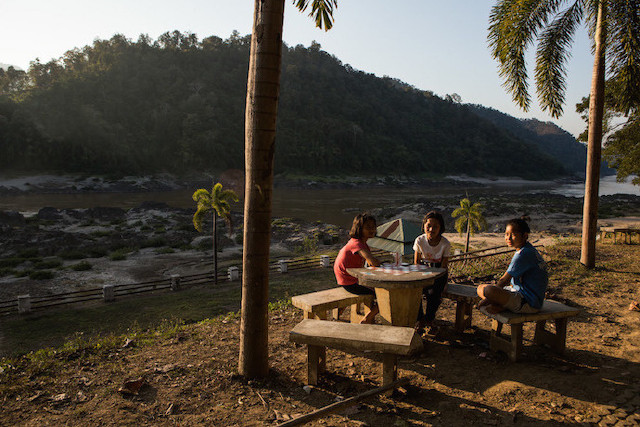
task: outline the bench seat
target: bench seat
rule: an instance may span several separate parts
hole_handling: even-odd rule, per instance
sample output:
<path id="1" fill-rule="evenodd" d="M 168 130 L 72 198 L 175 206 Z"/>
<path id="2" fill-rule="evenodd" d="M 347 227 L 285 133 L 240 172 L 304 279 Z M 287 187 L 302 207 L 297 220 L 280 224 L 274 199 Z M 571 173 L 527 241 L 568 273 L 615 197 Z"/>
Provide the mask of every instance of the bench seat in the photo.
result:
<path id="1" fill-rule="evenodd" d="M 566 346 L 566 335 L 568 319 L 579 314 L 581 310 L 552 300 L 545 300 L 540 311 L 536 313 L 525 314 L 506 311 L 496 314 L 488 313 L 485 306 L 478 309 L 492 319 L 492 328 L 490 340 L 490 350 L 495 351 L 504 351 L 512 361 L 517 361 L 521 356 L 523 344 L 523 324 L 527 322 L 536 322 L 534 343 L 541 345 L 545 344 L 558 353 L 563 353 Z M 505 324 L 510 326 L 511 332 L 510 340 L 501 335 L 502 328 Z M 553 320 L 555 324 L 555 333 L 546 329 L 546 322 Z"/>
<path id="2" fill-rule="evenodd" d="M 477 295 L 476 286 L 451 283 L 448 283 L 442 294 L 443 297 L 456 301 L 455 331 L 462 332 L 466 329 L 470 328 L 472 323 L 472 313 L 473 307 L 481 298 Z"/>
<path id="3" fill-rule="evenodd" d="M 340 286 L 338 287 L 306 294 L 294 296 L 291 298 L 292 305 L 303 310 L 304 314 L 304 319 L 315 319 L 324 320 L 328 319 L 327 311 L 332 311 L 334 319 L 338 319 L 340 310 L 345 308 L 351 306 L 351 310 L 350 319 L 352 323 L 358 323 L 372 308 L 374 295 L 358 295 L 350 293 Z M 363 304 L 364 310 L 360 310 L 360 304 Z"/>
<path id="4" fill-rule="evenodd" d="M 410 355 L 422 350 L 422 340 L 413 328 L 371 324 L 358 324 L 311 319 L 305 319 L 293 328 L 289 336 L 290 341 L 308 346 L 307 382 L 311 385 L 316 385 L 318 380 L 318 374 L 324 371 L 326 367 L 325 347 L 329 347 L 345 351 L 370 352 L 382 353 L 383 357 L 382 375 L 383 379 L 383 387 L 397 380 L 397 355 Z"/>

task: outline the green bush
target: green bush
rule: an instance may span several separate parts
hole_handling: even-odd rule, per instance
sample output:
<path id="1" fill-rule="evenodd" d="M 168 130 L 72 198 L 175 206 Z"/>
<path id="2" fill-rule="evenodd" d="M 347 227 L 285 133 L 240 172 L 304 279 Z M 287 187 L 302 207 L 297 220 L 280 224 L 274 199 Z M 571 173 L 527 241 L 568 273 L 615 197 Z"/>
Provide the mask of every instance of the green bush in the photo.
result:
<path id="1" fill-rule="evenodd" d="M 122 260 L 126 259 L 128 254 L 134 251 L 134 249 L 128 247 L 125 247 L 114 250 L 109 256 L 109 258 L 114 261 Z"/>
<path id="2" fill-rule="evenodd" d="M 150 238 L 145 240 L 140 243 L 140 247 L 144 248 L 149 247 L 162 247 L 167 245 L 167 239 L 163 237 L 153 237 L 155 238 Z"/>
<path id="3" fill-rule="evenodd" d="M 27 260 L 24 258 L 6 258 L 4 259 L 0 259 L 0 268 L 4 268 L 15 267 L 21 264 Z"/>
<path id="4" fill-rule="evenodd" d="M 84 271 L 92 269 L 92 264 L 86 261 L 82 261 L 82 262 L 69 266 L 72 270 L 77 271 Z"/>
<path id="5" fill-rule="evenodd" d="M 0 268 L 0 277 L 12 275 L 16 275 L 17 273 L 17 271 L 15 269 L 11 268 Z"/>
<path id="6" fill-rule="evenodd" d="M 34 268 L 39 270 L 43 270 L 52 268 L 56 268 L 62 266 L 62 262 L 58 259 L 54 259 L 50 260 L 45 260 L 34 262 L 33 267 Z"/>
<path id="7" fill-rule="evenodd" d="M 20 251 L 18 254 L 18 258 L 34 258 L 39 257 L 39 250 L 36 248 L 31 248 Z"/>
<path id="8" fill-rule="evenodd" d="M 174 253 L 175 251 L 175 250 L 169 247 L 163 247 L 165 248 L 160 248 L 155 251 L 156 254 L 165 254 Z"/>
<path id="9" fill-rule="evenodd" d="M 35 280 L 46 280 L 51 279 L 54 277 L 54 273 L 52 271 L 48 270 L 39 270 L 37 271 L 33 271 L 29 274 L 29 278 Z"/>

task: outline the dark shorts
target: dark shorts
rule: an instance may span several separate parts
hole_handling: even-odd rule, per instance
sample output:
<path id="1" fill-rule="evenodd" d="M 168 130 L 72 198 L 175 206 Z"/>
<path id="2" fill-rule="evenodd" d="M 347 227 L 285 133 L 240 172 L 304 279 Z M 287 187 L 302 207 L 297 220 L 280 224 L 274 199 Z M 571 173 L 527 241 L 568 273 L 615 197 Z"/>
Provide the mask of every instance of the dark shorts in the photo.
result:
<path id="1" fill-rule="evenodd" d="M 371 288 L 363 286 L 359 284 L 353 284 L 351 285 L 347 285 L 343 286 L 344 289 L 349 292 L 358 295 L 375 295 L 375 291 Z"/>

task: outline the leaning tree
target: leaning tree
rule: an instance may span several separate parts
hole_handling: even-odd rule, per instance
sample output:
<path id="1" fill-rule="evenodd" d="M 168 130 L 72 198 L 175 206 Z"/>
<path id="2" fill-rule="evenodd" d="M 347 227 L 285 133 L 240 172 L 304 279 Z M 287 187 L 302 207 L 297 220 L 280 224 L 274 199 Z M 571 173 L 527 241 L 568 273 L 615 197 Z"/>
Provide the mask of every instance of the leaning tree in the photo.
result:
<path id="1" fill-rule="evenodd" d="M 621 83 L 623 96 L 620 100 L 622 105 L 633 105 L 640 95 L 640 0 L 499 0 L 491 10 L 488 40 L 494 58 L 498 61 L 500 75 L 505 81 L 504 85 L 518 105 L 526 111 L 531 105 L 525 57 L 526 50 L 537 40 L 535 82 L 541 107 L 556 118 L 562 114 L 566 85 L 566 62 L 570 54 L 569 49 L 576 30 L 583 24 L 587 26 L 591 37 L 594 61 L 590 93 L 587 158 L 583 217 L 581 263 L 590 268 L 595 267 L 595 240 L 597 232 L 598 193 L 600 172 L 605 78 L 607 64 L 612 78 Z"/>
<path id="2" fill-rule="evenodd" d="M 281 67 L 282 35 L 284 8 L 284 0 L 255 0 L 247 89 L 245 120 L 245 186 L 242 297 L 239 364 L 239 373 L 246 377 L 261 377 L 268 375 L 268 299 L 269 253 L 271 226 L 271 213 L 276 125 Z M 293 0 L 297 7 L 303 12 L 310 5 L 317 26 L 326 30 L 331 29 L 333 12 L 338 0 Z"/>

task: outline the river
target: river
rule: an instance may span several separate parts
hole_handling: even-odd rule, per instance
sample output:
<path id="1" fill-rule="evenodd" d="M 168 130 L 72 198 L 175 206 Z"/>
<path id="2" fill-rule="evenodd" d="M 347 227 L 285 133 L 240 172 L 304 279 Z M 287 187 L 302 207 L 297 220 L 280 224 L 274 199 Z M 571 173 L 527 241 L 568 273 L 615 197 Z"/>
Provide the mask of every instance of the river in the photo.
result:
<path id="1" fill-rule="evenodd" d="M 397 188 L 387 187 L 359 189 L 290 189 L 278 188 L 274 189 L 273 208 L 273 216 L 298 218 L 310 221 L 320 221 L 348 227 L 355 213 L 381 207 L 402 205 L 403 201 L 419 197 L 460 195 L 461 199 L 466 194 L 472 197 L 479 194 L 547 192 L 561 194 L 572 197 L 582 197 L 584 185 L 580 183 L 558 183 L 550 181 L 530 181 L 507 179 L 495 180 L 476 179 L 466 181 L 461 185 L 442 187 L 417 187 Z M 127 193 L 25 194 L 0 197 L 0 210 L 8 210 L 19 211 L 26 215 L 34 214 L 41 208 L 46 206 L 58 208 L 86 208 L 99 206 L 128 208 L 135 207 L 146 201 L 164 202 L 171 206 L 183 208 L 191 208 L 195 206 L 191 198 L 194 189 L 161 192 Z M 632 185 L 629 180 L 623 183 L 617 183 L 614 176 L 607 176 L 601 180 L 600 195 L 619 194 L 631 194 L 640 196 L 640 187 Z M 239 205 L 233 209 L 242 210 Z"/>

